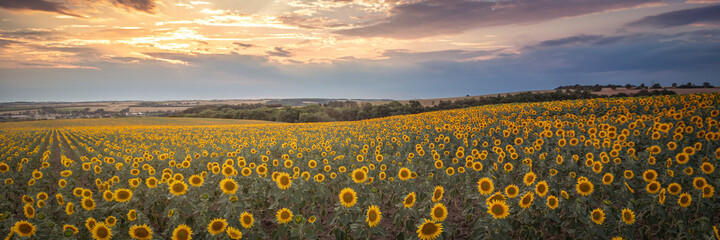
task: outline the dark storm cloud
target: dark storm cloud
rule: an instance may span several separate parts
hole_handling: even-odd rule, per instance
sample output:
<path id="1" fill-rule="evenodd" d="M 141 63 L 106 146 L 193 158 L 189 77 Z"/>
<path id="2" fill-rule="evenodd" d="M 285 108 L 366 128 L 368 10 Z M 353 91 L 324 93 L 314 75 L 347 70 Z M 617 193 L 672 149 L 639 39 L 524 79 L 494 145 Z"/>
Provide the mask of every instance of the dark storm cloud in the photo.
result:
<path id="1" fill-rule="evenodd" d="M 63 5 L 64 3 L 42 0 L 2 0 L 0 3 L 0 8 L 3 8 L 11 10 L 32 10 L 39 11 L 52 12 L 70 16 L 79 17 L 83 17 L 72 13 Z"/>
<path id="2" fill-rule="evenodd" d="M 291 57 L 293 54 L 289 51 L 280 47 L 276 47 L 272 50 L 266 51 L 267 54 L 271 56 L 284 57 Z"/>
<path id="3" fill-rule="evenodd" d="M 628 24 L 628 26 L 647 26 L 664 28 L 669 27 L 681 26 L 698 23 L 707 24 L 720 24 L 720 5 L 711 6 L 675 11 L 653 16 L 649 16 Z"/>
<path id="4" fill-rule="evenodd" d="M 456 0 L 426 0 L 397 6 L 390 11 L 391 16 L 386 19 L 381 23 L 350 29 L 335 31 L 339 34 L 363 37 L 387 37 L 401 39 L 411 39 L 448 34 L 459 34 L 467 30 L 475 28 L 516 24 L 531 24 L 563 17 L 570 17 L 597 12 L 634 7 L 648 3 L 659 2 L 659 0 L 589 0 L 585 1 L 567 0 L 544 1 L 540 0 L 511 0 L 494 2 L 486 1 Z"/>

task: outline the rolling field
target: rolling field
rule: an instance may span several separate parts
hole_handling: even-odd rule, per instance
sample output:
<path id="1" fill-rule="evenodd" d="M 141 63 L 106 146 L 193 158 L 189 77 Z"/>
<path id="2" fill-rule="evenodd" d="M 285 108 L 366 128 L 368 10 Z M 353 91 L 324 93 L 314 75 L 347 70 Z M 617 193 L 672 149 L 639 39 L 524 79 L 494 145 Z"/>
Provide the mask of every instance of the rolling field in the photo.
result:
<path id="1" fill-rule="evenodd" d="M 496 105 L 358 121 L 303 124 L 247 124 L 267 122 L 211 119 L 146 118 L 36 121 L 0 124 L 0 234 L 7 238 L 69 239 L 485 239 L 720 239 L 717 227 L 720 223 L 720 206 L 714 188 L 720 181 L 715 167 L 720 159 L 720 93 L 654 97 L 605 99 Z"/>

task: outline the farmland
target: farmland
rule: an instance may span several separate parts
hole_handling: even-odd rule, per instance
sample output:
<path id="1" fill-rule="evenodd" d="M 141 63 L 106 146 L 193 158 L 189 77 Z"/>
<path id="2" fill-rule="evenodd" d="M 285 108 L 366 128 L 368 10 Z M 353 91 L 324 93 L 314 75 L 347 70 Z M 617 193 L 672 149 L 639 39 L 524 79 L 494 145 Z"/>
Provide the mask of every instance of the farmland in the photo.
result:
<path id="1" fill-rule="evenodd" d="M 597 99 L 496 105 L 347 122 L 273 124 L 257 121 L 190 119 L 109 119 L 46 121 L 0 124 L 0 234 L 12 238 L 63 239 L 278 239 L 570 239 L 633 239 L 656 238 L 691 239 L 719 239 L 720 207 L 714 187 L 720 185 L 716 166 L 720 158 L 720 94 L 714 93 L 669 96 Z"/>

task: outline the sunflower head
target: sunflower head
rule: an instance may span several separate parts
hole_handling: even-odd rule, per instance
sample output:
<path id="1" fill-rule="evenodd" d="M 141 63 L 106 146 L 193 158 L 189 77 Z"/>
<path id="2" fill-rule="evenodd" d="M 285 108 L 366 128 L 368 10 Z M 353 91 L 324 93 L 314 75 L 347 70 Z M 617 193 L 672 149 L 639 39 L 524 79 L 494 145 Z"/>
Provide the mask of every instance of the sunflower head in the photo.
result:
<path id="1" fill-rule="evenodd" d="M 141 225 L 135 225 L 131 226 L 129 230 L 129 234 L 133 239 L 146 240 L 152 239 L 152 229 L 145 224 Z"/>
<path id="2" fill-rule="evenodd" d="M 351 177 L 355 183 L 362 183 L 366 181 L 367 179 L 367 173 L 361 169 L 359 168 L 354 170 L 353 170 L 351 174 Z"/>
<path id="3" fill-rule="evenodd" d="M 227 226 L 227 221 L 223 218 L 216 218 L 211 221 L 210 222 L 207 227 L 209 233 L 214 236 L 220 234 L 225 231 L 225 230 Z"/>
<path id="4" fill-rule="evenodd" d="M 537 183 L 535 190 L 537 194 L 541 197 L 543 197 L 547 194 L 548 190 L 549 190 L 548 185 L 546 181 L 541 181 Z"/>
<path id="5" fill-rule="evenodd" d="M 27 221 L 23 220 L 15 223 L 16 224 L 12 227 L 12 231 L 13 231 L 17 234 L 22 237 L 28 237 L 33 236 L 36 232 L 37 229 L 35 225 Z"/>
<path id="6" fill-rule="evenodd" d="M 243 212 L 240 216 L 240 222 L 243 228 L 248 229 L 253 226 L 254 220 L 253 215 L 246 211 L 247 212 Z"/>
<path id="7" fill-rule="evenodd" d="M 230 178 L 226 178 L 222 180 L 221 180 L 219 184 L 220 188 L 223 192 L 223 193 L 228 195 L 235 194 L 238 188 L 238 184 L 237 183 L 234 179 Z"/>
<path id="8" fill-rule="evenodd" d="M 111 239 L 113 235 L 112 233 L 112 229 L 109 227 L 103 222 L 99 222 L 94 225 L 94 226 L 91 231 L 92 237 L 97 240 L 107 240 Z"/>
<path id="9" fill-rule="evenodd" d="M 178 226 L 173 230 L 172 239 L 173 240 L 190 240 L 192 237 L 192 229 L 188 226 L 184 224 L 182 224 Z"/>
<path id="10" fill-rule="evenodd" d="M 416 200 L 416 196 L 415 192 L 411 192 L 404 198 L 403 202 L 403 206 L 406 208 L 410 208 L 413 206 L 414 206 Z"/>
<path id="11" fill-rule="evenodd" d="M 511 184 L 505 188 L 505 195 L 509 198 L 515 198 L 519 193 L 519 189 L 517 185 Z"/>
<path id="12" fill-rule="evenodd" d="M 443 196 L 444 192 L 444 188 L 441 186 L 436 186 L 434 189 L 432 198 L 432 202 L 437 202 L 441 200 Z"/>
<path id="13" fill-rule="evenodd" d="M 428 240 L 437 238 L 442 232 L 443 227 L 441 223 L 436 223 L 436 222 L 432 220 L 424 219 L 424 222 L 418 226 L 418 228 L 416 232 L 418 233 L 418 238 L 422 240 Z"/>
<path id="14" fill-rule="evenodd" d="M 479 179 L 477 183 L 478 185 L 478 192 L 479 192 L 483 195 L 487 195 L 492 193 L 494 190 L 494 185 L 492 180 L 487 177 L 485 177 L 480 179 Z"/>
<path id="15" fill-rule="evenodd" d="M 339 197 L 340 201 L 342 205 L 349 208 L 355 205 L 357 201 L 357 195 L 355 191 L 353 189 L 349 188 L 345 188 L 340 192 Z"/>
<path id="16" fill-rule="evenodd" d="M 635 221 L 635 213 L 631 210 L 627 208 L 626 208 L 622 210 L 622 221 L 629 225 L 634 223 Z"/>
<path id="17" fill-rule="evenodd" d="M 520 207 L 526 209 L 530 207 L 534 199 L 534 193 L 532 192 L 527 192 L 527 193 L 523 195 L 519 203 Z"/>
<path id="18" fill-rule="evenodd" d="M 283 190 L 287 190 L 292 184 L 292 179 L 291 179 L 289 174 L 284 172 L 280 172 L 279 174 L 278 172 L 276 179 L 276 183 L 279 188 Z"/>
<path id="19" fill-rule="evenodd" d="M 686 208 L 689 207 L 692 201 L 692 196 L 688 193 L 681 193 L 678 199 L 678 204 L 682 207 Z"/>
<path id="20" fill-rule="evenodd" d="M 595 208 L 591 213 L 591 220 L 597 224 L 601 224 L 604 222 L 605 218 L 605 214 L 603 210 L 599 208 Z"/>
<path id="21" fill-rule="evenodd" d="M 368 208 L 366 216 L 366 223 L 367 221 L 369 227 L 373 227 L 377 226 L 382 218 L 382 214 L 378 206 L 376 205 L 372 205 Z"/>
<path id="22" fill-rule="evenodd" d="M 186 183 L 185 183 L 181 180 L 176 180 L 169 184 L 169 190 L 173 195 L 178 196 L 185 195 L 183 194 L 187 193 L 188 187 Z"/>
<path id="23" fill-rule="evenodd" d="M 523 183 L 529 186 L 533 184 L 536 178 L 536 174 L 533 172 L 529 172 L 525 174 L 523 178 Z"/>
<path id="24" fill-rule="evenodd" d="M 287 208 L 283 208 L 279 210 L 278 210 L 276 214 L 276 219 L 278 223 L 282 224 L 286 224 L 292 221 L 293 215 L 293 213 Z"/>
<path id="25" fill-rule="evenodd" d="M 558 198 L 555 196 L 551 196 L 553 195 L 549 196 L 548 196 L 546 205 L 551 209 L 555 209 L 557 208 L 559 204 L 558 203 Z"/>
<path id="26" fill-rule="evenodd" d="M 578 181 L 578 183 L 576 185 L 576 190 L 579 194 L 583 196 L 587 196 L 591 194 L 594 190 L 594 186 L 589 180 L 586 180 L 582 181 Z"/>
<path id="27" fill-rule="evenodd" d="M 505 201 L 495 200 L 493 200 L 488 206 L 488 210 L 487 212 L 492 215 L 496 219 L 503 219 L 509 216 L 509 207 Z"/>
<path id="28" fill-rule="evenodd" d="M 228 227 L 226 231 L 227 235 L 232 239 L 241 239 L 242 237 L 242 233 L 239 229 L 232 227 Z"/>
<path id="29" fill-rule="evenodd" d="M 448 211 L 444 204 L 440 203 L 436 203 L 432 208 L 431 211 L 431 215 L 433 220 L 437 222 L 441 222 L 444 221 L 448 214 Z"/>

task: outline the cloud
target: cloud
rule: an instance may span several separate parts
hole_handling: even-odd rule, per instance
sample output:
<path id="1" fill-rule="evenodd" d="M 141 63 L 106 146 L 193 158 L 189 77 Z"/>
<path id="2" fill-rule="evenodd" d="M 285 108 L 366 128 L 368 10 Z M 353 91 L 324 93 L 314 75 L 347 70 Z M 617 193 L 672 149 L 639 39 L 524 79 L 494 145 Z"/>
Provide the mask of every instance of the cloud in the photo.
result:
<path id="1" fill-rule="evenodd" d="M 382 57 L 395 62 L 409 62 L 432 61 L 464 61 L 473 60 L 485 56 L 489 56 L 499 51 L 476 51 L 454 50 L 431 51 L 427 52 L 414 52 L 403 49 L 395 49 L 393 50 L 388 50 L 382 53 L 381 57 Z"/>
<path id="2" fill-rule="evenodd" d="M 564 17 L 570 17 L 599 12 L 636 7 L 645 4 L 658 2 L 661 0 L 589 0 L 585 1 L 565 0 L 546 1 L 536 0 L 510 0 L 493 2 L 487 1 L 457 0 L 427 0 L 394 6 L 390 11 L 390 16 L 381 23 L 349 29 L 340 30 L 334 32 L 343 35 L 363 37 L 386 37 L 400 39 L 413 39 L 439 35 L 458 34 L 470 29 L 485 27 L 518 24 L 532 24 Z"/>
<path id="3" fill-rule="evenodd" d="M 290 51 L 286 50 L 281 47 L 276 47 L 272 50 L 266 51 L 267 54 L 271 56 L 282 57 L 290 57 L 293 55 Z"/>
<path id="4" fill-rule="evenodd" d="M 83 17 L 72 13 L 61 3 L 51 1 L 43 0 L 2 0 L 0 3 L 0 8 L 4 8 L 10 10 L 31 10 L 48 12 L 52 12 L 75 17 Z"/>
<path id="5" fill-rule="evenodd" d="M 234 42 L 233 44 L 238 45 L 238 46 L 243 48 L 244 49 L 256 46 L 252 44 L 238 42 Z"/>
<path id="6" fill-rule="evenodd" d="M 284 24 L 298 27 L 308 29 L 318 29 L 335 28 L 347 26 L 347 24 L 339 23 L 336 19 L 332 19 L 325 17 L 306 17 L 296 14 L 291 14 L 289 15 L 284 15 L 277 18 L 279 20 Z"/>
<path id="7" fill-rule="evenodd" d="M 669 12 L 658 15 L 646 17 L 634 22 L 627 24 L 629 26 L 647 26 L 663 28 L 681 26 L 693 24 L 720 24 L 720 5 L 711 6 L 689 9 Z"/>
<path id="8" fill-rule="evenodd" d="M 549 47 L 568 46 L 586 44 L 599 45 L 603 45 L 617 43 L 625 38 L 622 36 L 609 37 L 598 35 L 578 35 L 564 38 L 542 41 L 533 47 Z"/>
<path id="9" fill-rule="evenodd" d="M 136 10 L 153 14 L 157 7 L 155 3 L 155 0 L 113 0 L 116 4 Z"/>

